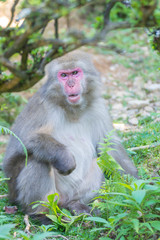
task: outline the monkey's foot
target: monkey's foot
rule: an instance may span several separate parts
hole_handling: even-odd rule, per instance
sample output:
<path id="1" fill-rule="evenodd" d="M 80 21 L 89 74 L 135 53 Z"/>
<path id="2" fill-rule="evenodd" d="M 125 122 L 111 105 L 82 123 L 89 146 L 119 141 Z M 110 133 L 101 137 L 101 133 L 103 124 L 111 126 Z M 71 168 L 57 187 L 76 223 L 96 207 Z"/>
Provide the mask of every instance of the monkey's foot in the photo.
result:
<path id="1" fill-rule="evenodd" d="M 38 223 L 46 225 L 50 225 L 53 224 L 52 220 L 48 218 L 43 214 L 33 214 L 29 216 L 32 217 L 30 218 Z"/>
<path id="2" fill-rule="evenodd" d="M 70 202 L 69 205 L 65 208 L 69 209 L 69 211 L 75 215 L 79 215 L 83 213 L 90 214 L 91 210 L 92 209 L 88 206 L 84 204 L 79 202 L 80 201 L 72 201 L 74 202 Z"/>

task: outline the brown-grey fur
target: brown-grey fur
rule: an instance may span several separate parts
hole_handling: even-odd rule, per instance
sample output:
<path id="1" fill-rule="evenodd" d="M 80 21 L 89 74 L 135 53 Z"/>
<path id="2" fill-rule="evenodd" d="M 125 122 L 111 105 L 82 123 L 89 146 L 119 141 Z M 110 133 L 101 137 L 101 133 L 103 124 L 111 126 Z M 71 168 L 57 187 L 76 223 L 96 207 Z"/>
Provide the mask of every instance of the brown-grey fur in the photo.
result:
<path id="1" fill-rule="evenodd" d="M 29 204 L 34 201 L 47 199 L 47 195 L 55 192 L 59 192 L 60 198 L 59 205 L 78 212 L 88 211 L 86 204 L 95 196 L 96 192 L 100 187 L 103 179 L 103 175 L 96 162 L 98 145 L 106 135 L 113 130 L 112 123 L 104 101 L 101 96 L 101 85 L 99 73 L 98 73 L 87 54 L 80 52 L 68 54 L 49 63 L 46 69 L 46 77 L 47 81 L 31 99 L 16 120 L 12 130 L 24 143 L 28 151 L 28 163 L 25 168 L 25 156 L 22 147 L 16 138 L 11 136 L 6 152 L 3 165 L 6 177 L 10 177 L 9 186 L 10 200 L 18 202 L 22 207 L 24 211 L 30 214 L 37 213 L 44 209 L 38 208 L 33 210 Z M 66 100 L 63 90 L 57 79 L 57 72 L 61 69 L 72 69 L 79 66 L 83 70 L 85 80 L 82 84 L 83 91 L 80 104 L 69 104 Z M 109 152 L 123 168 L 128 173 L 137 177 L 137 170 L 126 154 L 116 134 L 114 132 L 113 142 L 117 144 L 113 146 L 116 150 Z"/>

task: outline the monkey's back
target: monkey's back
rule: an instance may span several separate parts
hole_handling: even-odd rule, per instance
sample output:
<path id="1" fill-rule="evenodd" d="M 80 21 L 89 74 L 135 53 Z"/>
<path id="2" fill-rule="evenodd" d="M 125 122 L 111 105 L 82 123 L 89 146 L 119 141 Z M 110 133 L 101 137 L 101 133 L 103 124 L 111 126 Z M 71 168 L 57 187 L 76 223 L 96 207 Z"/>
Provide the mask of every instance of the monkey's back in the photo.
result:
<path id="1" fill-rule="evenodd" d="M 27 104 L 22 111 L 18 116 L 15 121 L 12 127 L 12 130 L 15 135 L 20 138 L 21 141 L 25 144 L 27 140 L 29 135 L 37 129 L 44 125 L 46 121 L 45 117 L 46 115 L 45 110 L 43 106 L 43 98 L 42 100 L 38 91 L 28 102 Z M 20 153 L 24 155 L 23 148 L 19 141 L 14 136 L 10 136 L 9 142 L 7 146 L 6 152 L 4 158 L 3 164 L 4 168 L 4 171 L 7 172 L 7 166 L 10 165 L 10 161 L 12 161 L 12 156 L 16 155 L 16 153 Z"/>

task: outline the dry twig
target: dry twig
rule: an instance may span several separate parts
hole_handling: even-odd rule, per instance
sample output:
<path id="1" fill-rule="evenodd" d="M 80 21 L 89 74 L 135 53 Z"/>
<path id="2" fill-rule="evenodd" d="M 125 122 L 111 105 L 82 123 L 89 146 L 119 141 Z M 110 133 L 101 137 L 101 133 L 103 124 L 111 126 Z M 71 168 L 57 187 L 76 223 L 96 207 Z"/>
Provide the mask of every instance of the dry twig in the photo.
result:
<path id="1" fill-rule="evenodd" d="M 0 195 L 0 199 L 7 198 L 8 196 L 8 194 L 3 194 L 5 195 Z"/>
<path id="2" fill-rule="evenodd" d="M 31 226 L 29 222 L 29 216 L 27 214 L 24 216 L 24 220 L 26 227 L 24 231 L 28 234 L 30 234 L 30 228 Z"/>
<path id="3" fill-rule="evenodd" d="M 51 237 L 56 238 L 63 238 L 64 240 L 68 240 L 68 238 L 67 238 L 62 235 L 54 235 Z"/>
<path id="4" fill-rule="evenodd" d="M 148 145 L 136 147 L 130 148 L 127 149 L 130 151 L 135 151 L 145 149 L 153 148 L 159 146 L 160 146 L 160 143 L 156 143 L 154 144 Z"/>

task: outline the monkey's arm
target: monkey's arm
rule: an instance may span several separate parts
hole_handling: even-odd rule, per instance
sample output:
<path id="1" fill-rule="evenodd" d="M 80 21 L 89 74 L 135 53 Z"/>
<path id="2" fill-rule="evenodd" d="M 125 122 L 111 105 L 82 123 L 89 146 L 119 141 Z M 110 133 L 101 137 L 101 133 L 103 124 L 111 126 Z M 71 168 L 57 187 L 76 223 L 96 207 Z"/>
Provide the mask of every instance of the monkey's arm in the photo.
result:
<path id="1" fill-rule="evenodd" d="M 138 178 L 138 173 L 137 169 L 134 165 L 131 160 L 128 156 L 125 150 L 120 141 L 120 140 L 115 138 L 111 140 L 112 143 L 111 148 L 113 148 L 113 150 L 108 152 L 119 164 L 125 171 L 125 173 L 130 174 L 135 177 Z"/>
<path id="2" fill-rule="evenodd" d="M 102 137 L 103 135 L 104 139 L 107 134 L 110 136 L 112 132 L 112 135 L 110 141 L 110 146 L 108 146 L 114 150 L 109 151 L 108 154 L 110 154 L 118 163 L 124 170 L 127 174 L 130 174 L 137 178 L 138 176 L 137 172 L 138 172 L 136 168 L 132 162 L 127 155 L 127 154 L 124 148 L 121 143 L 121 141 L 118 136 L 113 127 L 111 118 L 107 109 L 106 108 L 101 112 L 105 112 L 104 113 L 102 120 L 106 122 L 102 125 L 104 126 L 102 129 Z M 97 152 L 97 155 L 100 156 L 100 152 L 101 152 L 99 148 L 103 147 L 99 144 L 98 144 L 96 148 Z M 103 139 L 98 142 L 103 142 Z"/>
<path id="3" fill-rule="evenodd" d="M 130 174 L 135 177 L 138 178 L 138 172 L 136 168 L 129 157 L 128 157 L 126 152 L 120 141 L 116 136 L 115 139 L 112 139 L 111 142 L 110 148 L 113 148 L 113 150 L 109 151 L 108 154 L 112 156 L 124 170 L 126 172 L 124 173 Z M 100 156 L 99 144 L 97 147 L 97 155 Z"/>
<path id="4" fill-rule="evenodd" d="M 64 145 L 60 143 L 47 133 L 36 133 L 30 137 L 27 141 L 26 146 L 29 155 L 32 155 L 34 160 L 45 163 L 49 163 L 54 166 L 53 167 L 57 169 L 59 173 L 65 175 L 69 174 L 74 170 L 76 166 L 74 158 Z"/>

